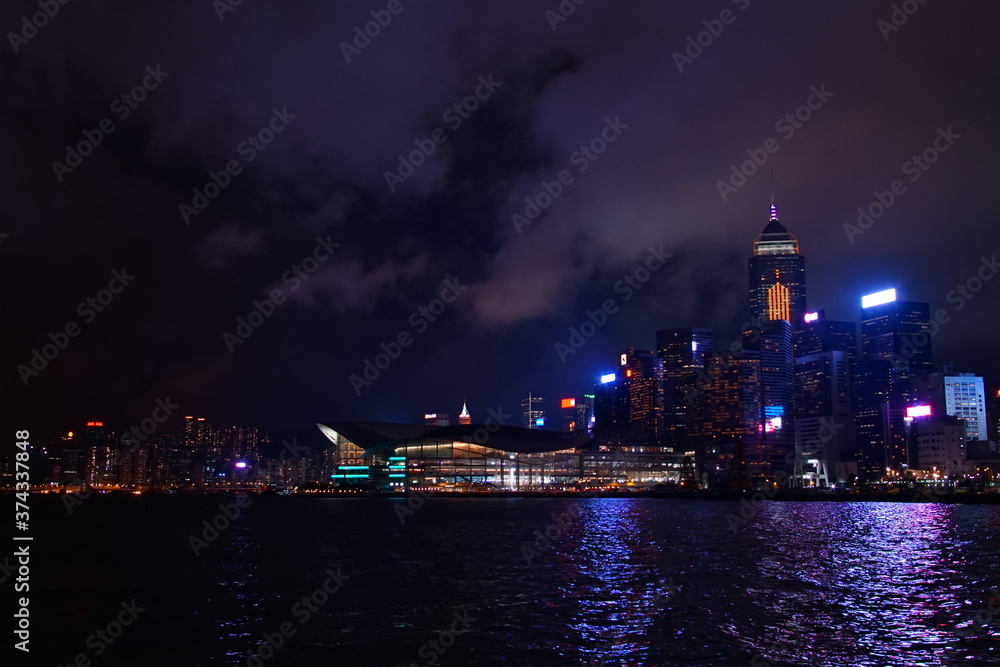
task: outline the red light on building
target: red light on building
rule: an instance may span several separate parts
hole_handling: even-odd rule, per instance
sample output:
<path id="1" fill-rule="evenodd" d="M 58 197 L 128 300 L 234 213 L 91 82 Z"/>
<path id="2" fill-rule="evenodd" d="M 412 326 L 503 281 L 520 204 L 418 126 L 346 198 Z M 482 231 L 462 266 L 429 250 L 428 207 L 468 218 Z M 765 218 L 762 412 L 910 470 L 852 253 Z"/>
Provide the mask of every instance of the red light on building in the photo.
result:
<path id="1" fill-rule="evenodd" d="M 560 404 L 560 408 L 572 408 L 576 406 L 575 398 L 567 398 L 565 399 L 561 399 Z"/>
<path id="2" fill-rule="evenodd" d="M 87 428 L 88 427 L 103 427 L 103 422 L 95 421 L 90 421 L 86 423 Z"/>
<path id="3" fill-rule="evenodd" d="M 627 369 L 626 372 L 626 377 L 632 377 L 633 372 L 631 369 Z"/>

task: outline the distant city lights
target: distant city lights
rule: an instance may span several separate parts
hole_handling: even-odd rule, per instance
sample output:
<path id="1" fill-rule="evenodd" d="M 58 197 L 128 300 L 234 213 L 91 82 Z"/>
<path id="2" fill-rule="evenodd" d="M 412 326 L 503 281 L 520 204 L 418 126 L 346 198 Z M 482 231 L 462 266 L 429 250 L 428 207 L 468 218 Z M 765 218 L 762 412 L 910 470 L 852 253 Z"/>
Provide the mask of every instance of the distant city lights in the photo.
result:
<path id="1" fill-rule="evenodd" d="M 244 461 L 238 461 L 235 463 L 235 467 L 239 469 L 243 469 L 247 467 L 247 463 Z"/>
<path id="2" fill-rule="evenodd" d="M 896 301 L 897 297 L 895 288 L 886 290 L 864 296 L 863 295 L 861 302 L 862 308 L 865 309 L 884 304 Z"/>

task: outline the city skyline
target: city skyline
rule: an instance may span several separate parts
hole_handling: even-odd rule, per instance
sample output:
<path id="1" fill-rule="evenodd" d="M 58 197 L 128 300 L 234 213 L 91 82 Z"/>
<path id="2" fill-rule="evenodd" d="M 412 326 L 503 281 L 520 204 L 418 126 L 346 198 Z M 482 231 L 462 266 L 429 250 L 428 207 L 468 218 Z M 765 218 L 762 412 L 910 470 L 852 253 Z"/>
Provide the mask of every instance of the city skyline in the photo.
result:
<path id="1" fill-rule="evenodd" d="M 754 261 L 760 259 L 759 247 L 762 239 L 767 243 L 769 238 L 772 245 L 781 246 L 785 238 L 792 239 L 789 248 L 765 251 L 765 260 L 768 254 L 781 253 L 786 251 L 795 253 L 794 257 L 801 259 L 806 253 L 801 252 L 798 242 L 794 234 L 790 233 L 780 220 L 778 204 L 772 200 L 768 212 L 767 224 L 756 238 L 752 245 L 753 253 L 750 258 L 750 269 L 751 285 L 761 273 L 755 272 Z M 874 298 L 884 301 L 891 292 L 891 302 L 905 304 L 898 295 L 906 294 L 907 290 L 894 287 L 889 287 L 869 295 L 861 295 L 857 297 L 858 306 L 856 311 L 858 315 L 854 318 L 847 317 L 840 320 L 846 323 L 854 323 L 857 337 L 855 352 L 862 347 L 864 336 L 864 314 L 866 310 L 863 303 L 863 298 Z M 554 416 L 557 422 L 561 421 L 555 405 L 564 396 L 574 396 L 594 390 L 594 386 L 600 386 L 600 377 L 610 370 L 614 370 L 616 365 L 609 361 L 595 366 L 592 375 L 593 385 L 566 389 L 558 397 L 542 403 L 539 409 L 543 414 L 547 412 Z M 789 297 L 786 292 L 784 305 L 777 306 L 785 310 L 781 311 L 791 319 L 793 311 L 797 317 L 801 313 L 800 319 L 809 316 L 808 320 L 803 319 L 803 322 L 811 322 L 815 318 L 825 324 L 837 324 L 838 320 L 827 318 L 825 308 L 821 308 L 818 313 L 811 307 L 806 307 L 807 303 L 803 289 L 801 293 L 801 303 L 793 308 L 794 298 Z M 937 334 L 935 330 L 927 344 L 914 350 L 920 355 L 922 371 L 927 372 L 934 370 L 938 371 L 945 366 L 955 366 L 954 361 L 936 361 L 932 364 L 930 360 L 930 351 Z M 751 322 L 754 317 L 762 318 L 774 308 L 774 301 L 767 305 L 762 301 L 768 298 L 768 289 L 766 286 L 759 296 L 751 288 L 749 313 Z M 712 349 L 725 350 L 728 346 L 724 343 L 730 336 L 725 332 L 713 331 L 709 329 L 701 329 L 696 325 L 688 324 L 687 329 L 710 331 L 713 344 Z M 616 358 L 620 349 L 631 349 L 643 350 L 642 346 L 620 343 L 617 348 L 609 348 L 603 356 L 609 359 Z M 277 431 L 298 434 L 309 433 L 309 428 L 299 424 L 280 425 Z M 983 381 L 988 395 L 1000 393 L 1000 382 L 994 381 L 988 377 Z M 396 420 L 402 423 L 414 423 L 419 420 L 419 414 L 413 413 Z M 64 428 L 50 430 L 51 437 L 55 437 L 62 431 L 71 426 L 70 422 L 64 422 Z M 523 404 L 524 396 L 510 404 L 518 411 L 523 410 Z M 484 403 L 484 408 L 493 405 L 498 405 L 502 407 L 502 403 L 492 402 L 488 396 Z M 470 393 L 476 394 L 478 388 L 474 386 L 462 391 L 463 395 Z M 966 371 L 971 370 L 973 375 L 984 375 L 978 368 L 966 369 Z M 80 419 L 89 420 L 96 418 L 94 414 L 89 413 Z M 795 270 L 801 271 L 803 284 L 806 270 L 801 266 Z M 934 307 L 928 307 L 925 318 L 930 319 L 930 312 L 934 311 Z M 532 423 L 529 428 L 547 427 L 543 425 Z M 650 345 L 649 350 L 655 352 L 658 345 Z M 400 410 L 393 407 L 391 411 L 396 414 L 401 414 Z M 643 337 L 648 340 L 651 332 L 644 332 Z M 991 365 L 984 359 L 981 365 L 987 367 Z M 958 297 L 964 299 L 967 293 L 961 292 Z M 913 306 L 922 306 L 918 298 Z M 134 432 L 138 427 L 132 425 L 131 428 Z M 463 409 L 468 400 L 463 399 Z M 654 341 L 657 336 L 657 332 L 653 332 Z M 158 399 L 156 403 L 162 405 L 162 400 Z M 366 417 L 366 415 L 354 415 L 354 417 Z M 326 415 L 319 415 L 318 418 L 326 418 Z M 949 293 L 949 302 L 953 301 Z M 545 399 L 536 398 L 537 402 Z M 773 287 L 769 291 L 774 292 Z M 665 408 L 671 407 L 665 404 Z M 106 419 L 102 415 L 100 419 Z M 811 271 L 808 275 L 813 275 Z M 171 397 L 167 397 L 168 402 Z M 445 407 L 450 409 L 450 405 Z M 417 412 L 421 412 L 418 407 Z M 775 227 L 776 222 L 779 226 Z M 320 441 L 316 440 L 314 444 Z M 939 313 L 941 309 L 937 309 Z M 442 413 L 446 415 L 450 413 Z"/>
<path id="2" fill-rule="evenodd" d="M 654 349 L 656 330 L 709 326 L 727 347 L 746 318 L 746 256 L 774 198 L 809 264 L 809 303 L 835 320 L 854 320 L 859 296 L 896 286 L 904 297 L 953 314 L 934 340 L 936 358 L 981 373 L 992 387 L 1000 369 L 986 322 L 1000 299 L 989 281 L 977 293 L 955 291 L 990 265 L 1000 239 L 988 191 L 968 185 L 990 171 L 998 140 L 991 130 L 998 100 L 978 85 L 990 68 L 951 49 L 985 26 L 931 5 L 888 36 L 878 26 L 889 9 L 858 2 L 822 8 L 734 3 L 734 22 L 698 50 L 688 43 L 719 19 L 702 7 L 637 3 L 629 13 L 590 4 L 554 27 L 527 5 L 471 17 L 460 10 L 412 6 L 349 61 L 340 45 L 368 15 L 364 8 L 324 8 L 307 19 L 292 9 L 242 7 L 221 17 L 196 2 L 131 17 L 157 27 L 150 43 L 128 52 L 119 16 L 97 14 L 53 21 L 18 49 L 7 130 L 17 158 L 4 172 L 10 189 L 0 265 L 19 324 L 0 333 L 7 366 L 3 382 L 16 413 L 44 431 L 52 418 L 140 422 L 165 398 L 237 424 L 259 418 L 269 431 L 307 427 L 319 418 L 359 415 L 398 422 L 466 399 L 474 406 L 517 405 L 528 390 L 547 397 L 578 395 L 613 348 Z M 293 51 L 285 56 L 301 78 L 274 77 L 253 39 L 280 26 L 326 65 Z M 509 35 L 461 64 L 428 46 L 472 32 Z M 562 356 L 554 349 L 609 298 L 619 307 L 582 347 Z M 53 170 L 106 116 L 115 127 L 70 173 Z M 626 302 L 614 285 L 662 248 L 667 258 Z M 368 384 L 351 382 L 402 335 L 412 341 Z M 18 370 L 53 339 L 69 343 L 26 379 Z M 105 31 L 111 41 L 85 68 L 83 35 Z M 390 29 L 408 46 L 410 73 L 395 69 Z M 942 65 L 912 78 L 908 59 L 930 52 Z M 66 71 L 73 80 L 45 90 L 32 85 L 38 76 Z M 201 68 L 198 53 L 228 54 Z M 761 49 L 760 34 L 785 34 Z"/>

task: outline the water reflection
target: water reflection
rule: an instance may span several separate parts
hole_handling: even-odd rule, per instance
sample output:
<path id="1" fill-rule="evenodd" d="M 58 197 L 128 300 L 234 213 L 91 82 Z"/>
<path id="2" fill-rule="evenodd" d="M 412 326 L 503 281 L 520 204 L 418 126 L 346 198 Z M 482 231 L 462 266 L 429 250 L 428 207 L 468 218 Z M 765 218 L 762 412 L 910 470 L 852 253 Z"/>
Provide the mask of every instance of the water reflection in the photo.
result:
<path id="1" fill-rule="evenodd" d="M 971 588 L 968 558 L 975 544 L 955 530 L 957 506 L 931 504 L 861 503 L 846 505 L 772 503 L 767 506 L 767 535 L 771 543 L 761 548 L 747 593 L 760 615 L 745 626 L 731 625 L 729 630 L 752 652 L 765 658 L 794 664 L 915 665 L 942 665 L 961 660 L 959 624 L 963 603 L 959 592 Z"/>
<path id="2" fill-rule="evenodd" d="M 592 664 L 622 664 L 620 659 L 637 660 L 648 652 L 647 636 L 656 616 L 662 612 L 676 592 L 676 585 L 670 575 L 657 576 L 662 546 L 652 539 L 648 524 L 650 517 L 636 501 L 625 499 L 583 501 L 578 508 L 578 538 L 572 549 L 566 551 L 562 568 L 571 578 L 561 589 L 572 607 L 569 638 L 573 649 L 567 653 L 581 655 Z"/>

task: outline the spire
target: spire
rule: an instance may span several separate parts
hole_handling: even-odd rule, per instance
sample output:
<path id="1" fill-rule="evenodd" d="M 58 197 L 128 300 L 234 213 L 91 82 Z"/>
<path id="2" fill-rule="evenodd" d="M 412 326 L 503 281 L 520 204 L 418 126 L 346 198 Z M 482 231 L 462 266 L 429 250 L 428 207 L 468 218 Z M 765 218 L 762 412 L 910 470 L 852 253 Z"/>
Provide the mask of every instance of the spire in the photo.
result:
<path id="1" fill-rule="evenodd" d="M 463 401 L 463 407 L 461 412 L 459 416 L 459 424 L 471 424 L 471 416 L 469 412 L 465 401 Z"/>
<path id="2" fill-rule="evenodd" d="M 772 193 L 772 200 L 770 208 L 770 221 L 778 221 L 778 210 L 777 206 L 774 202 Z"/>

